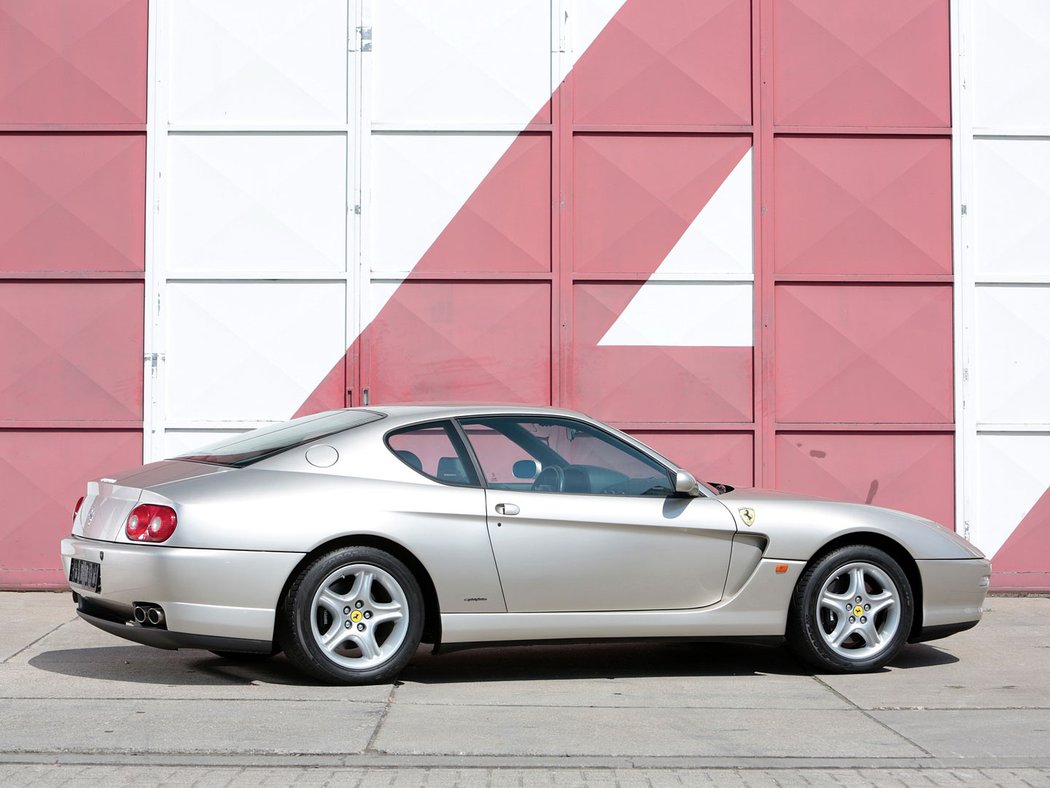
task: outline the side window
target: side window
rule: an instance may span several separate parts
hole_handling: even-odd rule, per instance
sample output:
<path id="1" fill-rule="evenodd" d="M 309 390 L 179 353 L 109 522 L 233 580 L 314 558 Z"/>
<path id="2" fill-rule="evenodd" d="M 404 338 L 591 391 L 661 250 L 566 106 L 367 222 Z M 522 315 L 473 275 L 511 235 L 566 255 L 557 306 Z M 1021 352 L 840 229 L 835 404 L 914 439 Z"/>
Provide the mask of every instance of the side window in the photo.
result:
<path id="1" fill-rule="evenodd" d="M 669 472 L 654 460 L 620 440 L 585 423 L 563 418 L 488 417 L 461 420 L 462 425 L 483 472 L 487 486 L 498 489 L 609 495 L 655 496 L 666 497 L 674 492 Z"/>
<path id="2" fill-rule="evenodd" d="M 531 454 L 509 437 L 486 423 L 492 420 L 477 420 L 462 424 L 484 474 L 486 485 L 492 488 L 526 490 L 532 489 L 535 478 L 542 469 L 542 465 Z"/>
<path id="3" fill-rule="evenodd" d="M 449 422 L 440 422 L 412 426 L 389 433 L 386 438 L 387 446 L 399 460 L 423 475 L 446 484 L 465 486 L 477 486 L 478 482 L 472 465 L 462 449 L 460 440 Z"/>

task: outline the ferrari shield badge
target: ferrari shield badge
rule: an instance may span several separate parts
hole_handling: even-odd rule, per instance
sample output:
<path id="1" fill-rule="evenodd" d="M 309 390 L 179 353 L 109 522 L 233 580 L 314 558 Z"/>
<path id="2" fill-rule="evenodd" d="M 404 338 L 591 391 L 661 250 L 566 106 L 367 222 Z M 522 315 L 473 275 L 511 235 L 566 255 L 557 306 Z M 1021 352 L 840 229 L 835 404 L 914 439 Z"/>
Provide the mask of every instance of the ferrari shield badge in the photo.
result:
<path id="1" fill-rule="evenodd" d="M 756 515 L 754 509 L 750 508 L 740 508 L 739 510 L 740 517 L 746 526 L 750 526 L 754 523 Z"/>

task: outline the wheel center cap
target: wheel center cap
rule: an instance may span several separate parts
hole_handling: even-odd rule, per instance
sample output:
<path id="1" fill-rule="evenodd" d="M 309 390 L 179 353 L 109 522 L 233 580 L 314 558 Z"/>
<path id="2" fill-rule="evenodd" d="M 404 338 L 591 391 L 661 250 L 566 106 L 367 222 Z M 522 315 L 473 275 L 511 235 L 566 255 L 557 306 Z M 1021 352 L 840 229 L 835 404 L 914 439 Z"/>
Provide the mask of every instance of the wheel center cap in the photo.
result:
<path id="1" fill-rule="evenodd" d="M 359 610 L 355 609 L 350 616 L 350 620 L 356 623 L 360 622 L 363 618 L 363 613 Z"/>
<path id="2" fill-rule="evenodd" d="M 863 606 L 858 604 L 853 608 L 853 612 L 854 616 L 860 617 L 864 612 Z"/>

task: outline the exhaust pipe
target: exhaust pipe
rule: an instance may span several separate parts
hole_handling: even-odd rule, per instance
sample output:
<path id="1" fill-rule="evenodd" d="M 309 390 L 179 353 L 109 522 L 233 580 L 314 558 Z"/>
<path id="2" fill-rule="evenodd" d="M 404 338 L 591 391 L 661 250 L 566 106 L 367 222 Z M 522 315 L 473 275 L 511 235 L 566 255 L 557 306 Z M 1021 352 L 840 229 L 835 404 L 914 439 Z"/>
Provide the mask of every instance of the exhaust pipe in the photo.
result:
<path id="1" fill-rule="evenodd" d="M 165 627 L 165 615 L 163 609 L 158 605 L 151 603 L 135 603 L 133 606 L 133 616 L 134 620 L 138 625 L 150 627 Z"/>

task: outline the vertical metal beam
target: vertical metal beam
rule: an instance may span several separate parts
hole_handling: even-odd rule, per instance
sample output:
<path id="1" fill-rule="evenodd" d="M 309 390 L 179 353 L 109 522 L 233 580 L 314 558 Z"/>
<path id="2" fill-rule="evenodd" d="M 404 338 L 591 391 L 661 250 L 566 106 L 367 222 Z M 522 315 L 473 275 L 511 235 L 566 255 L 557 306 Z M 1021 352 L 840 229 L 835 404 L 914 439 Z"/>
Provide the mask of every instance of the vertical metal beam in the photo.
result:
<path id="1" fill-rule="evenodd" d="M 163 312 L 166 278 L 166 216 L 164 208 L 167 179 L 167 122 L 169 67 L 168 37 L 170 8 L 166 0 L 151 0 L 148 7 L 146 160 L 146 190 L 144 269 L 144 323 L 143 346 L 144 351 L 143 422 L 143 462 L 147 463 L 160 458 L 164 453 L 165 411 L 164 383 L 166 374 L 165 351 L 165 316 Z"/>
<path id="2" fill-rule="evenodd" d="M 551 405 L 562 406 L 571 405 L 571 366 L 574 356 L 572 337 L 572 215 L 574 210 L 571 196 L 573 159 L 572 70 L 559 85 L 554 83 L 565 70 L 562 60 L 575 44 L 570 35 L 569 22 L 565 9 L 566 4 L 558 0 L 552 0 L 552 72 L 550 145 L 551 149 L 551 307 Z"/>
<path id="3" fill-rule="evenodd" d="M 950 0 L 952 131 L 952 223 L 954 290 L 955 382 L 955 463 L 956 531 L 970 539 L 980 534 L 970 534 L 976 511 L 978 480 L 976 469 L 977 437 L 976 382 L 973 367 L 974 341 L 973 323 L 976 291 L 972 249 L 972 219 L 964 211 L 971 203 L 973 171 L 972 78 L 970 51 L 972 8 L 970 0 Z"/>
<path id="4" fill-rule="evenodd" d="M 755 486 L 772 487 L 777 485 L 775 451 L 776 424 L 775 403 L 774 310 L 775 289 L 774 274 L 774 216 L 773 193 L 774 164 L 773 85 L 773 0 L 752 0 L 754 169 L 755 199 L 755 299 L 754 364 Z"/>

